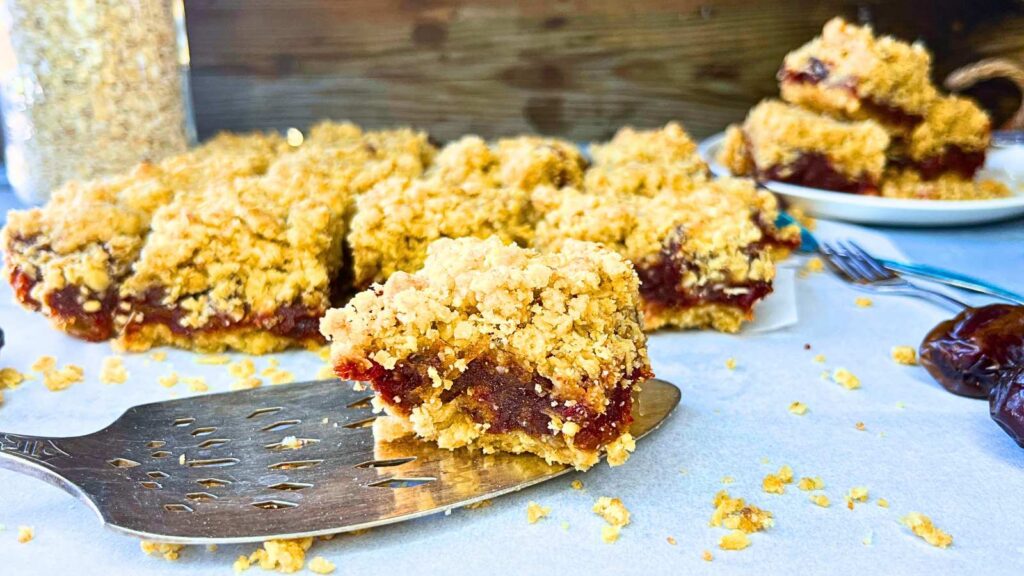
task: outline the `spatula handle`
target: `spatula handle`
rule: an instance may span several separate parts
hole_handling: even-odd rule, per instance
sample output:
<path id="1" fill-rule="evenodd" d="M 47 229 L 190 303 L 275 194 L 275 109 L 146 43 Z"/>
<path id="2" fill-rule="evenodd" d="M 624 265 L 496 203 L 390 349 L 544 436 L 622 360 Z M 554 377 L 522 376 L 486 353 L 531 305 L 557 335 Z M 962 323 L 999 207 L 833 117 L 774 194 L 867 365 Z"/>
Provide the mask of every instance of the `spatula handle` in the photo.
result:
<path id="1" fill-rule="evenodd" d="M 55 439 L 0 432 L 0 468 L 5 468 L 44 480 L 74 494 L 78 493 L 78 488 L 61 473 L 74 465 L 74 456 L 64 443 L 65 439 Z"/>

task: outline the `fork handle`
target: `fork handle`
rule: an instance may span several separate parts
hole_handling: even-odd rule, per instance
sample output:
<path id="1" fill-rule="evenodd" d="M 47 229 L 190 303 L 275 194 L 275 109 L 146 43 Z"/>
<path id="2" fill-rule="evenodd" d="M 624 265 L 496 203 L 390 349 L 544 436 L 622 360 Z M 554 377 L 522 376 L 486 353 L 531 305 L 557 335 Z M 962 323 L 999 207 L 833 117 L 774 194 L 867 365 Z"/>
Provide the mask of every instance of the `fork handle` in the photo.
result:
<path id="1" fill-rule="evenodd" d="M 901 293 L 921 298 L 942 306 L 958 311 L 968 308 L 969 304 L 940 291 L 931 289 L 913 283 L 907 282 L 905 286 L 901 287 L 894 287 L 891 291 L 894 293 Z"/>

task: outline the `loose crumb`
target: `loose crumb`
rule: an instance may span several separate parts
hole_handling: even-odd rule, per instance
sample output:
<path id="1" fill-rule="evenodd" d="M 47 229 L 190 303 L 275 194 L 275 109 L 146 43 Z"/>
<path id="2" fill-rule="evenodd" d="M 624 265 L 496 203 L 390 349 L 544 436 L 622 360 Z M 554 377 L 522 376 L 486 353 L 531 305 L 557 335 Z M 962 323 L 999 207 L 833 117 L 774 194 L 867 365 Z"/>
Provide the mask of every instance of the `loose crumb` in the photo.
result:
<path id="1" fill-rule="evenodd" d="M 56 368 L 56 357 L 45 355 L 37 359 L 29 368 L 33 371 L 43 373 L 50 371 Z"/>
<path id="2" fill-rule="evenodd" d="M 747 548 L 750 544 L 750 540 L 746 533 L 740 530 L 734 530 L 729 533 L 721 537 L 719 541 L 719 548 L 723 550 L 741 550 Z"/>
<path id="3" fill-rule="evenodd" d="M 245 358 L 228 365 L 228 371 L 231 376 L 239 380 L 248 378 L 254 376 L 256 371 L 255 365 L 251 359 Z"/>
<path id="4" fill-rule="evenodd" d="M 198 376 L 196 377 L 188 377 L 182 378 L 182 382 L 186 385 L 191 392 L 207 392 L 209 388 L 204 378 Z"/>
<path id="5" fill-rule="evenodd" d="M 727 485 L 731 484 L 735 482 L 735 479 L 731 476 L 725 476 L 721 478 L 721 483 Z"/>
<path id="6" fill-rule="evenodd" d="M 99 376 L 102 383 L 109 384 L 121 384 L 127 381 L 129 375 L 127 370 L 124 365 L 123 360 L 120 356 L 111 356 L 103 359 Z"/>
<path id="7" fill-rule="evenodd" d="M 824 263 L 819 257 L 813 257 L 808 259 L 803 268 L 806 272 L 811 273 L 816 273 L 824 271 Z"/>
<path id="8" fill-rule="evenodd" d="M 702 553 L 701 557 L 704 561 L 709 562 L 713 561 L 713 556 L 711 552 L 705 549 Z"/>
<path id="9" fill-rule="evenodd" d="M 550 507 L 542 506 L 530 500 L 527 507 L 527 519 L 530 524 L 534 524 L 543 518 L 548 517 L 551 511 Z"/>
<path id="10" fill-rule="evenodd" d="M 941 548 L 947 548 L 953 543 L 953 537 L 949 534 L 936 527 L 928 516 L 917 512 L 912 512 L 901 518 L 901 523 L 908 527 L 913 533 L 920 537 L 933 546 Z"/>
<path id="11" fill-rule="evenodd" d="M 797 484 L 798 489 L 805 491 L 821 490 L 825 488 L 825 484 L 822 478 L 818 476 L 812 477 L 802 477 Z"/>
<path id="12" fill-rule="evenodd" d="M 59 369 L 53 368 L 43 372 L 43 382 L 46 388 L 51 391 L 61 391 L 66 389 L 72 385 L 83 381 L 84 377 L 84 371 L 82 367 L 73 364 L 69 364 L 64 367 Z"/>
<path id="13" fill-rule="evenodd" d="M 317 380 L 328 380 L 337 378 L 337 377 L 331 365 L 322 365 L 315 374 L 314 378 Z"/>
<path id="14" fill-rule="evenodd" d="M 674 537 L 670 536 L 669 535 L 666 539 L 667 543 L 671 545 L 677 545 L 677 541 Z"/>
<path id="15" fill-rule="evenodd" d="M 862 541 L 863 545 L 868 546 L 873 545 L 873 531 L 869 530 L 865 535 Z"/>
<path id="16" fill-rule="evenodd" d="M 710 525 L 715 527 L 722 526 L 726 528 L 750 533 L 764 530 L 774 525 L 772 513 L 768 511 L 747 503 L 741 498 L 732 498 L 727 491 L 723 490 L 717 493 L 713 501 L 715 509 L 710 521 Z"/>
<path id="17" fill-rule="evenodd" d="M 809 498 L 811 502 L 821 507 L 826 507 L 826 508 L 830 506 L 830 500 L 826 495 L 822 494 L 812 494 Z"/>
<path id="18" fill-rule="evenodd" d="M 576 479 L 572 481 L 570 485 L 573 490 L 575 490 L 579 491 L 584 489 L 584 485 L 582 481 L 578 479 Z"/>
<path id="19" fill-rule="evenodd" d="M 149 354 L 149 358 L 155 361 L 160 362 L 165 361 L 167 357 L 167 353 L 163 351 L 156 351 Z"/>
<path id="20" fill-rule="evenodd" d="M 336 568 L 335 564 L 321 556 L 315 556 L 309 563 L 307 567 L 312 572 L 319 574 L 329 574 L 334 572 Z"/>
<path id="21" fill-rule="evenodd" d="M 785 485 L 792 483 L 793 477 L 793 471 L 789 466 L 783 465 L 776 474 L 769 474 L 762 480 L 762 490 L 768 493 L 781 494 L 785 493 Z"/>
<path id="22" fill-rule="evenodd" d="M 735 358 L 728 358 L 725 362 L 726 369 L 733 370 L 737 367 L 737 362 Z"/>
<path id="23" fill-rule="evenodd" d="M 31 527 L 25 526 L 21 526 L 18 528 L 17 541 L 22 544 L 30 542 L 34 537 L 34 529 Z"/>
<path id="24" fill-rule="evenodd" d="M 569 522 L 565 521 L 563 521 L 560 526 L 563 530 L 564 531 L 568 531 L 570 527 L 570 526 Z"/>
<path id="25" fill-rule="evenodd" d="M 196 363 L 206 365 L 227 365 L 230 361 L 230 357 L 223 355 L 204 355 L 196 358 Z"/>
<path id="26" fill-rule="evenodd" d="M 248 557 L 249 556 L 241 555 L 240 554 L 234 562 L 232 566 L 234 572 L 239 573 L 247 570 L 251 567 L 251 563 Z"/>
<path id="27" fill-rule="evenodd" d="M 859 430 L 860 431 L 865 431 L 866 429 L 866 425 L 862 422 L 858 422 L 856 423 L 855 424 L 855 429 Z"/>
<path id="28" fill-rule="evenodd" d="M 311 537 L 291 540 L 272 540 L 264 542 L 263 547 L 256 550 L 247 557 L 238 557 L 233 566 L 236 572 L 246 570 L 253 564 L 258 563 L 263 570 L 276 570 L 283 573 L 293 573 L 302 569 L 305 563 L 305 554 L 314 541 Z"/>
<path id="29" fill-rule="evenodd" d="M 852 510 L 855 502 L 866 502 L 869 497 L 869 493 L 868 488 L 860 486 L 862 487 L 854 487 L 849 490 L 846 496 L 847 507 Z"/>
<path id="30" fill-rule="evenodd" d="M 877 503 L 878 506 L 882 508 L 889 508 L 889 503 L 887 499 L 883 498 L 878 498 Z"/>
<path id="31" fill-rule="evenodd" d="M 862 308 L 867 308 L 872 306 L 873 302 L 870 298 L 866 297 L 858 297 L 855 301 L 856 306 Z"/>
<path id="32" fill-rule="evenodd" d="M 326 362 L 330 360 L 330 345 L 327 345 L 320 348 L 317 352 L 318 358 Z"/>
<path id="33" fill-rule="evenodd" d="M 601 527 L 601 538 L 606 543 L 613 543 L 617 541 L 620 535 L 621 529 L 619 526 L 611 525 L 605 525 Z"/>
<path id="34" fill-rule="evenodd" d="M 0 369 L 0 390 L 7 388 L 15 388 L 26 380 L 26 376 L 14 368 L 6 368 Z"/>
<path id="35" fill-rule="evenodd" d="M 234 391 L 239 390 L 253 389 L 261 387 L 262 382 L 259 378 L 252 377 L 236 381 L 230 385 L 230 390 Z"/>
<path id="36" fill-rule="evenodd" d="M 268 379 L 272 385 L 277 385 L 290 383 L 295 381 L 295 377 L 292 372 L 280 369 L 276 367 L 269 367 L 260 374 Z"/>
<path id="37" fill-rule="evenodd" d="M 848 390 L 853 390 L 861 387 L 860 381 L 855 375 L 845 368 L 837 368 L 832 374 L 832 379 L 839 384 Z"/>
<path id="38" fill-rule="evenodd" d="M 179 382 L 179 377 L 177 373 L 173 373 L 157 378 L 160 385 L 166 388 L 170 388 L 175 386 Z"/>
<path id="39" fill-rule="evenodd" d="M 808 409 L 804 403 L 798 401 L 793 401 L 789 406 L 788 411 L 796 415 L 805 415 Z"/>
<path id="40" fill-rule="evenodd" d="M 148 555 L 153 555 L 160 556 L 164 559 L 170 561 L 175 561 L 179 559 L 180 553 L 185 546 L 181 544 L 174 544 L 164 543 L 142 540 L 140 543 L 141 550 Z"/>
<path id="41" fill-rule="evenodd" d="M 592 511 L 602 517 L 605 521 L 614 526 L 623 527 L 630 523 L 630 513 L 620 499 L 602 496 L 598 498 L 592 509 Z"/>
<path id="42" fill-rule="evenodd" d="M 216 544 L 210 544 L 206 546 L 206 548 L 208 552 L 213 553 L 217 551 L 218 549 L 218 545 Z"/>
<path id="43" fill-rule="evenodd" d="M 912 346 L 898 345 L 891 348 L 891 356 L 893 360 L 900 364 L 913 366 L 918 364 L 917 359 L 916 351 Z"/>
<path id="44" fill-rule="evenodd" d="M 824 354 L 818 354 L 812 358 L 812 361 L 816 363 L 824 363 L 826 362 L 826 358 Z"/>

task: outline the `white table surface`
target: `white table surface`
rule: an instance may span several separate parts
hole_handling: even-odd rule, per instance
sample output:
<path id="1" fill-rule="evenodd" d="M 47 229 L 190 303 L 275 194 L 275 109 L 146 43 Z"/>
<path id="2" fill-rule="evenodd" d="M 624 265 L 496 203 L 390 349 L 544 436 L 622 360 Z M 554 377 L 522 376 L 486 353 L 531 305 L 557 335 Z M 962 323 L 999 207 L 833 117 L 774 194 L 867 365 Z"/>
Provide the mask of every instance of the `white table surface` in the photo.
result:
<path id="1" fill-rule="evenodd" d="M 922 369 L 897 365 L 888 357 L 891 345 L 916 345 L 927 330 L 951 313 L 915 300 L 875 297 L 873 308 L 859 309 L 853 302 L 859 294 L 825 273 L 796 281 L 800 322 L 781 331 L 733 336 L 706 332 L 658 333 L 649 340 L 654 372 L 682 388 L 682 405 L 663 428 L 642 442 L 626 466 L 612 470 L 604 465 L 496 500 L 491 508 L 453 512 L 315 544 L 309 555 L 322 555 L 337 564 L 337 574 L 422 573 L 473 574 L 866 574 L 1024 574 L 1024 452 L 989 419 L 986 402 L 955 397 L 941 389 Z M 36 380 L 7 393 L 0 411 L 0 430 L 39 435 L 69 435 L 90 432 L 110 422 L 130 405 L 188 394 L 182 385 L 170 390 L 158 386 L 156 378 L 174 369 L 184 376 L 205 374 L 214 392 L 228 389 L 224 366 L 198 366 L 191 354 L 173 351 L 165 364 L 134 356 L 125 360 L 133 377 L 121 386 L 98 382 L 99 363 L 111 350 L 104 344 L 82 344 L 48 328 L 44 320 L 13 305 L 5 282 L 0 289 L 0 324 L 8 336 L 0 364 L 24 370 L 42 353 L 85 366 L 86 381 L 60 393 L 49 392 Z M 216 552 L 188 547 L 176 563 L 142 555 L 135 540 L 103 529 L 87 507 L 55 487 L 0 469 L 0 574 L 231 574 L 231 561 L 254 546 L 223 546 Z M 912 259 L 977 275 L 1017 290 L 1024 289 L 1024 221 L 956 230 L 879 230 Z M 716 543 L 725 530 L 708 527 L 713 495 L 723 488 L 775 513 L 776 526 L 751 536 L 752 547 L 738 552 L 719 551 Z M 817 508 L 792 484 L 782 496 L 761 492 L 761 478 L 786 463 L 798 475 L 821 475 L 833 507 Z M 621 497 L 634 518 L 615 545 L 600 541 L 601 520 L 589 508 L 602 495 Z M 931 547 L 897 523 L 901 514 L 922 511 L 955 537 L 954 545 L 946 551 Z M 300 378 L 311 377 L 321 364 L 313 353 L 297 352 L 276 356 Z M 823 370 L 844 366 L 862 380 L 862 389 L 850 392 L 820 377 Z M 842 497 L 851 486 L 868 486 L 872 501 L 848 511 Z M 552 508 L 551 517 L 531 526 L 526 522 L 526 506 L 531 499 Z M 15 542 L 19 525 L 33 526 L 36 538 L 26 545 Z M 786 411 L 794 399 L 808 404 L 809 412 L 801 418 Z M 821 223 L 823 233 L 858 234 L 856 229 Z M 9 194 L 0 194 L 0 215 L 14 202 Z M 584 492 L 569 489 L 574 477 L 586 483 Z M 700 560 L 703 550 L 713 551 L 714 562 Z M 878 496 L 891 502 L 888 510 L 875 505 Z M 724 366 L 730 356 L 739 362 L 735 371 Z M 828 358 L 824 365 L 811 361 L 819 352 Z"/>

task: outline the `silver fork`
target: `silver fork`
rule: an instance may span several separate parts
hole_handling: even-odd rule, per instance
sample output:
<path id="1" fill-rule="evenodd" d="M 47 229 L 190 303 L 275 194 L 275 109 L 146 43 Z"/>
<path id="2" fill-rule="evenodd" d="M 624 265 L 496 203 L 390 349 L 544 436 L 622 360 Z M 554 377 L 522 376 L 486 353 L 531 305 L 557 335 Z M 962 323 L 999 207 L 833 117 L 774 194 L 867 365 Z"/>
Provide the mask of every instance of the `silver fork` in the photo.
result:
<path id="1" fill-rule="evenodd" d="M 913 283 L 885 267 L 877 260 L 852 241 L 845 242 L 840 241 L 835 243 L 821 242 L 819 250 L 829 267 L 843 280 L 862 290 L 877 293 L 906 295 L 921 298 L 942 306 L 960 310 L 969 306 L 967 303 L 942 292 Z"/>

